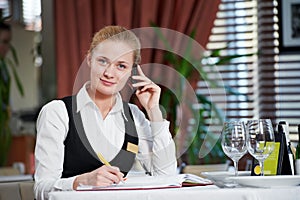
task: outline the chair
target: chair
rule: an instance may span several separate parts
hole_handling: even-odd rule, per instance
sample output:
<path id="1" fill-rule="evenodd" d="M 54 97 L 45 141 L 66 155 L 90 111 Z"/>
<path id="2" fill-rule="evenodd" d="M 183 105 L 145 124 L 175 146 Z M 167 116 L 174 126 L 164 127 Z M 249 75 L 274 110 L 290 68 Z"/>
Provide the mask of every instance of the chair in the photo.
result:
<path id="1" fill-rule="evenodd" d="M 32 176 L 26 175 L 21 175 L 19 170 L 15 168 L 11 167 L 1 167 L 0 170 L 0 200 L 32 200 L 34 199 L 34 195 L 33 188 L 34 182 L 32 178 Z"/>
<path id="2" fill-rule="evenodd" d="M 22 182 L 8 182 L 0 183 L 0 200 L 34 200 L 34 194 L 33 189 L 34 181 L 26 181 Z"/>

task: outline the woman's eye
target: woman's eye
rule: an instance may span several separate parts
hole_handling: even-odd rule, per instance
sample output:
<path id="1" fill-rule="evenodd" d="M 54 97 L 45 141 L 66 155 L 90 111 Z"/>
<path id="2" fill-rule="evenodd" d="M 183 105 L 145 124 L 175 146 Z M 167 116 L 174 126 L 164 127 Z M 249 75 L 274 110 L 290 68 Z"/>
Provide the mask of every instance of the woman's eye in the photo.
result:
<path id="1" fill-rule="evenodd" d="M 98 61 L 100 65 L 107 65 L 107 61 L 104 59 L 99 59 Z"/>
<path id="2" fill-rule="evenodd" d="M 126 69 L 127 66 L 122 64 L 119 64 L 118 67 L 120 69 Z"/>

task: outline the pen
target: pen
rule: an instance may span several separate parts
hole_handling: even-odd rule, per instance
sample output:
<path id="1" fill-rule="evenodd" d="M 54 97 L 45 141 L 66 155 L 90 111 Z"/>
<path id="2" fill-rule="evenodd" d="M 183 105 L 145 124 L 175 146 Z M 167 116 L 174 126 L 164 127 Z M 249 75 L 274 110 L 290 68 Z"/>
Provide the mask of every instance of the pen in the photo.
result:
<path id="1" fill-rule="evenodd" d="M 111 164 L 105 159 L 101 153 L 98 153 L 97 155 L 101 162 L 107 166 L 111 166 Z M 122 183 L 126 183 L 123 181 L 126 179 L 121 180 Z"/>
<path id="2" fill-rule="evenodd" d="M 105 159 L 101 153 L 98 153 L 97 155 L 101 162 L 107 166 L 111 166 L 109 162 Z"/>

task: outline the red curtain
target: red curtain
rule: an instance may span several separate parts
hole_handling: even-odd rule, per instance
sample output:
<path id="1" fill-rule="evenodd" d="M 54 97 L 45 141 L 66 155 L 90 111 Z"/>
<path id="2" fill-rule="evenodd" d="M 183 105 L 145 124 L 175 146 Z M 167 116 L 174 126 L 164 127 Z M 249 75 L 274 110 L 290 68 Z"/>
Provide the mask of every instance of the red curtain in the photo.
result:
<path id="1" fill-rule="evenodd" d="M 55 0 L 55 11 L 56 55 L 57 81 L 57 96 L 58 98 L 72 94 L 74 82 L 77 72 L 81 65 L 89 46 L 92 37 L 95 32 L 107 25 L 121 25 L 128 29 L 144 27 L 150 27 L 150 21 L 160 27 L 174 30 L 189 35 L 194 28 L 196 32 L 195 40 L 204 47 L 208 41 L 220 0 L 151 0 L 62 0 Z M 146 52 L 142 54 L 142 63 L 152 63 L 154 58 L 153 52 Z M 156 63 L 158 58 L 156 57 Z"/>

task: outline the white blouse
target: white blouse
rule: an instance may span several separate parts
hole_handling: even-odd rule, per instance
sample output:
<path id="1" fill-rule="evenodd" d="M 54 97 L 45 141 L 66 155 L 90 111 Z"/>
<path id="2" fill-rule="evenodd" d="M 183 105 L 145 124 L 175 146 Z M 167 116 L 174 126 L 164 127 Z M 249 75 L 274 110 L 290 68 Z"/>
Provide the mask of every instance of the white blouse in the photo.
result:
<path id="1" fill-rule="evenodd" d="M 36 199 L 48 199 L 48 192 L 60 190 L 73 190 L 73 182 L 76 177 L 65 178 L 61 178 L 63 169 L 64 153 L 64 141 L 67 135 L 69 127 L 69 117 L 63 100 L 53 100 L 44 106 L 39 115 L 37 122 L 37 135 L 35 151 L 35 184 L 34 188 Z M 145 116 L 136 105 L 129 104 L 134 120 L 139 138 L 138 150 L 133 169 L 134 171 L 143 169 L 155 175 L 168 174 L 175 174 L 177 165 L 175 151 L 175 146 L 169 131 L 169 122 L 165 120 L 162 122 L 151 122 L 145 118 Z M 88 94 L 86 88 L 90 85 L 87 83 L 82 87 L 77 96 L 77 112 L 80 112 L 85 132 L 88 139 L 94 151 L 99 152 L 110 162 L 119 152 L 123 144 L 125 132 L 124 115 L 121 95 L 117 94 L 117 102 L 104 120 L 101 114 L 97 107 Z"/>

